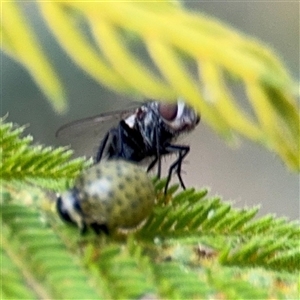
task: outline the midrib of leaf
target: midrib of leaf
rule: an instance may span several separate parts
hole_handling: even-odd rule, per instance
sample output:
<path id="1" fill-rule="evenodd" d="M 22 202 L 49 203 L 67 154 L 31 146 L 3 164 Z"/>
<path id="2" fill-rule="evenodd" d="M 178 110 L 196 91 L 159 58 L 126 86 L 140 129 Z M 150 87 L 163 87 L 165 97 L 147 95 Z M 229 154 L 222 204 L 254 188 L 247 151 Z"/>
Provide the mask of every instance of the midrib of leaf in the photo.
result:
<path id="1" fill-rule="evenodd" d="M 1 241 L 1 245 L 4 249 L 7 254 L 22 274 L 23 277 L 27 283 L 37 296 L 37 298 L 42 299 L 51 299 L 51 297 L 47 290 L 46 291 L 45 285 L 41 284 L 33 274 L 32 271 L 25 263 L 23 259 L 14 251 L 13 250 L 11 246 L 11 242 L 9 238 L 6 234 L 6 232 L 10 230 L 7 229 L 2 227 Z"/>

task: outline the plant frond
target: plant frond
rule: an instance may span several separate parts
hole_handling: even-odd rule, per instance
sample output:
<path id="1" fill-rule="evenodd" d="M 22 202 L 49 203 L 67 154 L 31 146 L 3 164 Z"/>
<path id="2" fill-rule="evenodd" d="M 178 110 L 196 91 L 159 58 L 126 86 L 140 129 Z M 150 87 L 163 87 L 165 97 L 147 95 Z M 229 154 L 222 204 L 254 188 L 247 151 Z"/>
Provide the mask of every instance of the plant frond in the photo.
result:
<path id="1" fill-rule="evenodd" d="M 72 179 L 79 175 L 82 170 L 90 164 L 79 157 L 79 159 L 70 160 L 73 152 L 63 147 L 56 148 L 50 147 L 44 147 L 40 145 L 31 145 L 32 139 L 31 135 L 21 137 L 25 127 L 19 127 L 11 123 L 7 123 L 1 118 L 0 127 L 0 131 L 1 139 L 0 143 L 1 157 L 1 180 L 6 183 L 19 182 L 28 183 L 54 190 L 65 189 Z"/>
<path id="2" fill-rule="evenodd" d="M 221 297 L 225 299 L 268 299 L 272 294 L 276 299 L 282 293 L 279 289 L 273 288 L 276 286 L 277 276 L 265 271 L 258 269 L 253 270 L 249 269 L 226 268 L 208 261 L 201 261 L 197 268 L 193 268 L 188 265 L 183 266 L 173 261 L 166 261 L 154 266 L 154 273 L 158 282 L 160 282 L 160 292 L 163 297 L 174 299 L 199 299 L 216 298 Z M 293 290 L 291 296 L 296 294 L 296 287 L 291 284 L 286 280 L 286 287 L 290 288 L 289 292 Z"/>
<path id="3" fill-rule="evenodd" d="M 19 6 L 14 1 L 4 2 L 2 8 L 3 13 L 1 20 L 1 35 L 3 38 L 1 44 L 2 49 L 13 58 L 23 65 L 28 71 L 36 83 L 44 93 L 52 106 L 57 112 L 64 112 L 67 107 L 65 92 L 63 86 L 53 68 L 42 49 L 40 44 L 29 25 Z"/>
<path id="4" fill-rule="evenodd" d="M 206 274 L 198 274 L 187 268 L 181 267 L 176 263 L 168 262 L 164 262 L 154 266 L 154 270 L 156 277 L 157 282 L 160 282 L 161 293 L 163 297 L 174 299 L 194 299 L 199 298 L 205 299 L 209 294 L 213 294 L 211 287 L 208 286 L 206 282 Z"/>
<path id="5" fill-rule="evenodd" d="M 281 253 L 276 253 L 275 256 L 269 259 L 268 263 L 272 269 L 277 269 L 284 270 L 289 272 L 293 272 L 295 271 L 295 267 L 296 265 L 296 270 L 299 274 L 300 266 L 300 256 L 299 252 L 300 244 L 298 241 L 298 244 L 296 244 L 294 249 L 284 251 Z"/>
<path id="6" fill-rule="evenodd" d="M 127 248 L 121 247 L 118 245 L 109 245 L 103 247 L 98 260 L 93 258 L 94 254 L 87 262 L 89 264 L 89 268 L 96 267 L 102 278 L 107 284 L 113 299 L 138 299 L 145 294 L 155 294 L 156 290 L 155 286 L 149 277 L 148 278 L 149 273 L 145 268 L 145 261 L 143 263 L 143 269 L 133 253 L 130 253 Z M 146 264 L 149 264 L 149 260 Z"/>
<path id="7" fill-rule="evenodd" d="M 246 266 L 250 267 L 259 266 L 280 271 L 296 272 L 298 273 L 300 269 L 300 242 L 292 241 L 286 238 L 279 238 L 275 239 L 271 234 L 269 237 L 262 239 L 262 236 L 255 236 L 248 241 L 249 242 L 242 243 L 238 246 L 230 250 L 226 249 L 220 255 L 220 262 L 225 265 Z"/>
<path id="8" fill-rule="evenodd" d="M 38 299 L 36 294 L 27 286 L 24 280 L 21 275 L 22 270 L 18 269 L 11 258 L 7 255 L 1 245 L 1 286 L 0 299 Z"/>
<path id="9" fill-rule="evenodd" d="M 189 238 L 195 243 L 196 239 L 207 237 L 214 237 L 216 242 L 215 248 L 221 250 L 227 244 L 226 250 L 221 251 L 220 257 L 220 261 L 225 264 L 233 264 L 249 266 L 262 266 L 279 270 L 284 264 L 276 264 L 270 262 L 276 257 L 282 257 L 283 261 L 291 260 L 287 267 L 290 272 L 293 269 L 295 271 L 299 270 L 299 264 L 296 264 L 296 258 L 300 255 L 300 251 L 297 242 L 299 238 L 300 231 L 299 224 L 294 222 L 289 222 L 283 218 L 276 218 L 270 215 L 255 220 L 254 218 L 258 210 L 257 206 L 250 209 L 234 209 L 231 204 L 223 201 L 217 197 L 207 197 L 207 191 L 194 192 L 192 189 L 180 192 L 167 202 L 165 202 L 165 196 L 161 196 L 156 205 L 152 214 L 138 233 L 137 237 L 143 240 L 152 240 L 156 238 L 161 240 L 172 239 L 177 240 Z M 160 182 L 156 182 L 158 192 L 161 188 Z"/>
<path id="10" fill-rule="evenodd" d="M 245 226 L 242 230 L 242 233 L 246 235 L 251 234 L 263 234 L 266 232 L 271 232 L 277 235 L 278 236 L 289 236 L 292 238 L 298 238 L 300 237 L 300 233 L 299 224 L 296 222 L 289 222 L 284 218 L 280 218 L 276 219 L 273 215 L 267 215 L 247 224 Z"/>
<path id="11" fill-rule="evenodd" d="M 41 218 L 41 214 L 33 207 L 15 204 L 6 204 L 1 206 L 2 238 L 2 244 L 4 255 L 8 256 L 12 263 L 22 271 L 22 278 L 30 287 L 32 292 L 35 296 L 32 298 L 47 299 L 85 299 L 87 294 L 92 299 L 100 299 L 101 297 L 89 281 L 85 272 L 70 252 L 68 252 L 65 246 L 50 228 L 49 229 Z M 3 283 L 3 291 L 9 290 L 12 283 L 5 280 Z M 19 298 L 17 297 L 19 290 L 17 289 L 12 294 L 15 299 Z"/>

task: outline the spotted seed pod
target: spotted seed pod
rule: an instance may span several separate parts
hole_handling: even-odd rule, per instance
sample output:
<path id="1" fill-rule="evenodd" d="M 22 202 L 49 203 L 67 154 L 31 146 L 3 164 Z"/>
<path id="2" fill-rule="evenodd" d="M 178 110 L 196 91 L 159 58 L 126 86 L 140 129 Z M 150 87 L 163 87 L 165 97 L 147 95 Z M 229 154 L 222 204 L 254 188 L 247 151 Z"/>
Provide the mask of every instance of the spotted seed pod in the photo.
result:
<path id="1" fill-rule="evenodd" d="M 59 196 L 57 200 L 57 209 L 60 215 L 65 220 L 77 224 L 82 231 L 85 231 L 88 226 L 92 227 L 96 233 L 103 231 L 107 233 L 118 228 L 134 228 L 147 218 L 151 212 L 154 204 L 155 196 L 154 188 L 151 180 L 143 169 L 132 163 L 121 160 L 110 160 L 93 166 L 89 169 L 77 179 L 73 188 Z"/>

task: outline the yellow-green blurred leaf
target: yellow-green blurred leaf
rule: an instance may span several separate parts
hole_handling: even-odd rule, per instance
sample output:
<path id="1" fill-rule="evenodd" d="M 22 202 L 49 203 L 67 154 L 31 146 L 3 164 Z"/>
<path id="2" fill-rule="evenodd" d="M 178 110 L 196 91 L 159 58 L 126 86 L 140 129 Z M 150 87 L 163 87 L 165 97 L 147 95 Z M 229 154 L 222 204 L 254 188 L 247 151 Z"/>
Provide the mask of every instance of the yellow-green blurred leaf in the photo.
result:
<path id="1" fill-rule="evenodd" d="M 138 91 L 146 96 L 156 98 L 173 98 L 177 96 L 174 91 L 153 74 L 131 53 L 126 48 L 124 44 L 122 44 L 121 37 L 117 35 L 116 29 L 107 22 L 102 22 L 98 19 L 94 19 L 92 25 L 95 36 L 106 57 L 111 64 L 126 81 Z M 149 96 L 147 91 L 151 91 Z M 105 41 L 105 43 L 101 43 L 101 41 Z M 136 78 L 140 78 L 137 82 Z M 124 64 L 126 67 L 122 67 Z"/>
<path id="2" fill-rule="evenodd" d="M 48 99 L 56 111 L 63 112 L 66 108 L 65 92 L 59 79 L 41 48 L 39 43 L 27 22 L 26 17 L 22 15 L 19 7 L 14 2 L 10 1 L 8 2 L 2 2 L 1 31 L 3 37 L 1 47 L 12 57 L 21 63 L 28 71 L 37 84 L 45 94 Z"/>
<path id="3" fill-rule="evenodd" d="M 134 89 L 126 83 L 126 81 L 113 70 L 110 67 L 96 48 L 90 43 L 85 35 L 76 24 L 76 21 L 71 13 L 55 3 L 50 1 L 48 2 L 43 2 L 41 6 L 41 11 L 45 19 L 61 45 L 72 59 L 84 70 L 97 81 L 106 85 L 106 86 L 119 92 L 128 93 L 132 95 L 134 93 Z"/>

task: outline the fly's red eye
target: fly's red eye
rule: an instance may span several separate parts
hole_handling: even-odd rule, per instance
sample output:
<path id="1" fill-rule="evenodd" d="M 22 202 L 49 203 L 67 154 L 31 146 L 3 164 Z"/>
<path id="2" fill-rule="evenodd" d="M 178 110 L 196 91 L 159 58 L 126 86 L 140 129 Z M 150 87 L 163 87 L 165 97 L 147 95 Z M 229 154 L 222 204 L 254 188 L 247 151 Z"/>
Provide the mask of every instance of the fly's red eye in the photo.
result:
<path id="1" fill-rule="evenodd" d="M 159 103 L 158 108 L 159 114 L 160 112 L 161 117 L 168 121 L 172 121 L 176 118 L 178 109 L 178 105 L 176 104 L 171 104 Z"/>

